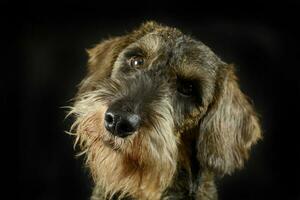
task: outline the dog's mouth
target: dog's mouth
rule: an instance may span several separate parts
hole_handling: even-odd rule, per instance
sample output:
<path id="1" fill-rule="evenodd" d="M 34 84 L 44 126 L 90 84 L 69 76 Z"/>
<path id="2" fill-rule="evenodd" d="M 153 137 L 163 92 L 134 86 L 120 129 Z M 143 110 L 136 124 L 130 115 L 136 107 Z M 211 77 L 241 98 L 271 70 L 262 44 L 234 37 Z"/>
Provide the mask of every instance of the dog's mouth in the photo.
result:
<path id="1" fill-rule="evenodd" d="M 141 129 L 143 128 L 139 128 L 139 129 L 129 134 L 125 137 L 121 137 L 117 136 L 106 130 L 105 129 L 101 137 L 100 138 L 102 139 L 100 139 L 104 146 L 118 152 L 125 151 L 128 147 L 132 147 L 133 144 L 139 136 L 141 134 L 143 134 L 144 130 Z"/>
<path id="2" fill-rule="evenodd" d="M 119 137 L 114 135 L 108 131 L 107 130 L 105 134 L 103 138 L 102 136 L 102 141 L 105 146 L 115 151 L 121 151 L 122 149 L 122 148 L 126 142 L 125 138 Z"/>
<path id="3" fill-rule="evenodd" d="M 114 140 L 103 140 L 103 144 L 107 147 L 115 151 L 120 151 L 120 147 L 121 148 L 118 144 L 117 146 Z"/>

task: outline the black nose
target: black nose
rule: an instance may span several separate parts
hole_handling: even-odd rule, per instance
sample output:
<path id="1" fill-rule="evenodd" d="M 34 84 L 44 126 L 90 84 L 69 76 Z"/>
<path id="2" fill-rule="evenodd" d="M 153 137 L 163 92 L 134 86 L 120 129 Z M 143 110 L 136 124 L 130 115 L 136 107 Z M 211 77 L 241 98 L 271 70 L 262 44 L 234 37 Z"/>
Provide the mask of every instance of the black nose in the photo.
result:
<path id="1" fill-rule="evenodd" d="M 105 124 L 105 128 L 111 133 L 116 136 L 124 138 L 125 137 L 132 134 L 136 131 L 140 124 L 140 119 L 139 115 L 123 111 L 116 111 L 109 109 L 108 109 L 105 114 L 104 122 Z"/>

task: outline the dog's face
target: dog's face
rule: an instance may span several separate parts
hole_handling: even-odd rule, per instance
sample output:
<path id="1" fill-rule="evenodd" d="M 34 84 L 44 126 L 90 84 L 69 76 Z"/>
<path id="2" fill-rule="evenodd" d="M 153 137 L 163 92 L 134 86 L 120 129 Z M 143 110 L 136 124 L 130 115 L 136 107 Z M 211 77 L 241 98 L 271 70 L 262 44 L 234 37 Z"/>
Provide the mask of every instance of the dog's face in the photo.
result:
<path id="1" fill-rule="evenodd" d="M 171 183 L 177 168 L 184 161 L 180 157 L 186 146 L 181 145 L 183 138 L 189 135 L 194 135 L 196 140 L 197 160 L 202 167 L 219 174 L 231 173 L 235 168 L 240 168 L 247 157 L 249 148 L 260 136 L 260 130 L 256 116 L 251 106 L 239 88 L 233 71 L 233 67 L 223 62 L 204 44 L 185 35 L 176 29 L 162 26 L 149 22 L 130 34 L 105 41 L 88 51 L 90 56 L 88 74 L 81 84 L 74 106 L 70 112 L 76 114 L 76 120 L 73 126 L 82 149 L 87 155 L 87 161 L 97 184 L 101 185 L 109 196 L 118 191 L 122 195 L 129 195 L 139 198 L 158 199 L 161 194 Z"/>

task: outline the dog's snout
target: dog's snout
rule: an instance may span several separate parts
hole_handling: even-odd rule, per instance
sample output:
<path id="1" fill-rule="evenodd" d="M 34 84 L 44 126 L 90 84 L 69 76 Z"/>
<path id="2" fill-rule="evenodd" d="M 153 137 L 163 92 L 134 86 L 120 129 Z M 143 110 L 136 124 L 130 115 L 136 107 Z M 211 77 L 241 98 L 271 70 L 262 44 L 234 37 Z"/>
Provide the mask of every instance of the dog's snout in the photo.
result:
<path id="1" fill-rule="evenodd" d="M 123 138 L 132 134 L 137 130 L 140 124 L 140 119 L 139 115 L 133 113 L 122 111 L 118 111 L 110 110 L 110 109 L 106 111 L 104 119 L 104 124 L 106 129 L 111 133 L 116 136 L 121 137 Z"/>

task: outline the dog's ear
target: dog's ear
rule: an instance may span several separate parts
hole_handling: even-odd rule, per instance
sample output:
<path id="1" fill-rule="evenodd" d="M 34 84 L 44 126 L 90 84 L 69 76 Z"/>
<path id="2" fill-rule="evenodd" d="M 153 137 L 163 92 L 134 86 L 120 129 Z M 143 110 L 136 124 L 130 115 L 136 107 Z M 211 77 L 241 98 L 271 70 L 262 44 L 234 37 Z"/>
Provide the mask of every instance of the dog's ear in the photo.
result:
<path id="1" fill-rule="evenodd" d="M 237 79 L 234 73 L 233 66 L 227 65 L 218 73 L 220 74 L 217 81 L 215 94 L 213 102 L 209 107 L 207 112 L 200 122 L 200 131 L 198 143 L 198 158 L 203 167 L 213 171 L 220 175 L 229 174 L 237 168 L 242 168 L 245 160 L 247 160 L 250 147 L 261 137 L 261 133 L 258 119 L 252 106 L 245 95 L 241 91 L 238 86 Z"/>
<path id="2" fill-rule="evenodd" d="M 97 45 L 93 48 L 87 50 L 88 56 L 89 54 L 88 67 L 88 73 L 94 73 L 97 71 L 99 71 L 103 77 L 103 78 L 109 76 L 112 70 L 112 67 L 117 57 L 120 52 L 127 44 L 125 37 L 116 37 L 104 41 Z"/>
<path id="3" fill-rule="evenodd" d="M 89 58 L 88 63 L 88 71 L 85 79 L 81 82 L 78 94 L 86 92 L 93 90 L 99 81 L 103 79 L 108 78 L 111 74 L 114 63 L 117 58 L 119 54 L 128 44 L 128 40 L 126 36 L 121 37 L 115 37 L 104 41 L 100 43 L 94 47 L 90 49 L 86 50 L 88 54 Z"/>

